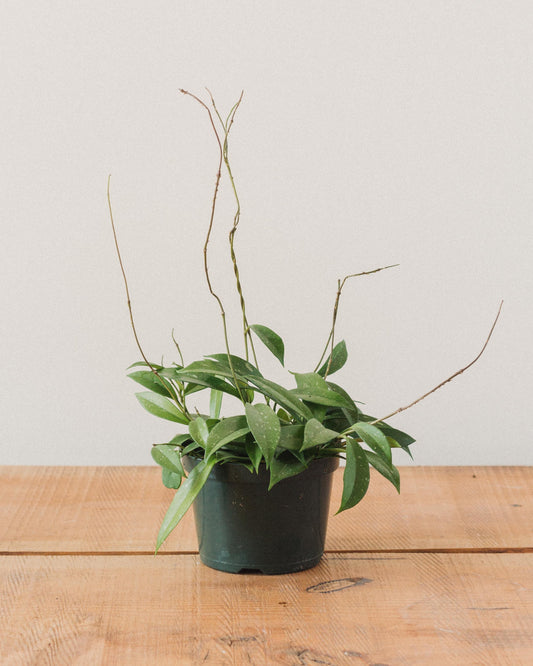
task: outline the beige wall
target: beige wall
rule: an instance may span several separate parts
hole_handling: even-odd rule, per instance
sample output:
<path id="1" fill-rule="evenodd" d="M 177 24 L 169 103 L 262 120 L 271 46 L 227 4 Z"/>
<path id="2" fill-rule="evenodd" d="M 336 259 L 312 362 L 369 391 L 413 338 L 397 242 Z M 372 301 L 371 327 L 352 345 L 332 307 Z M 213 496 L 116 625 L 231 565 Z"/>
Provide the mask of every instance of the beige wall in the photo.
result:
<path id="1" fill-rule="evenodd" d="M 202 247 L 216 165 L 216 151 L 203 111 L 177 92 L 181 86 L 200 94 L 207 84 L 227 110 L 244 87 L 246 96 L 233 131 L 232 163 L 243 203 L 237 244 L 250 321 L 270 325 L 285 338 L 289 368 L 309 371 L 327 337 L 337 277 L 398 261 L 402 267 L 346 285 L 338 323 L 338 336 L 346 338 L 351 359 L 337 379 L 379 416 L 415 398 L 476 356 L 503 297 L 504 314 L 484 357 L 466 374 L 393 422 L 418 436 L 414 460 L 419 464 L 533 464 L 529 431 L 531 397 L 533 160 L 533 8 L 530 2 L 355 1 L 229 2 L 121 2 L 4 2 L 0 10 L 0 207 L 3 233 L 0 248 L 1 463 L 20 464 L 149 464 L 149 446 L 176 433 L 174 426 L 147 415 L 137 404 L 124 368 L 138 358 L 130 331 L 121 278 L 114 254 L 105 194 L 107 174 L 111 171 L 114 207 L 140 335 L 151 358 L 173 358 L 170 330 L 174 327 L 188 360 L 223 349 L 219 315 L 202 279 Z M 238 313 L 227 257 L 226 237 L 233 210 L 227 186 L 222 193 L 210 264 L 230 316 Z"/>

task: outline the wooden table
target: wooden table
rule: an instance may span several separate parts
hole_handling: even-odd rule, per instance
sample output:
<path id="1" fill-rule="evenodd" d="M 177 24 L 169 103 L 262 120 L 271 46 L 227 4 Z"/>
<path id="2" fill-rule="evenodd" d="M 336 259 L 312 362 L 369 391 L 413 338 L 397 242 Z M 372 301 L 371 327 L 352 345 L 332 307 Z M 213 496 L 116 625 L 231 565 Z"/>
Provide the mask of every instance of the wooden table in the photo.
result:
<path id="1" fill-rule="evenodd" d="M 383 666 L 410 665 L 533 665 L 532 577 L 533 565 L 533 468 L 404 467 L 401 496 L 376 474 L 368 495 L 359 507 L 330 519 L 326 554 L 318 568 L 287 576 L 235 575 L 210 570 L 199 562 L 191 517 L 172 533 L 160 555 L 153 557 L 154 538 L 173 493 L 161 486 L 158 468 L 146 467 L 4 467 L 0 469 L 0 662 L 4 666 L 37 664 L 62 665 L 250 664 Z M 338 472 L 331 513 L 339 506 L 341 476 Z"/>

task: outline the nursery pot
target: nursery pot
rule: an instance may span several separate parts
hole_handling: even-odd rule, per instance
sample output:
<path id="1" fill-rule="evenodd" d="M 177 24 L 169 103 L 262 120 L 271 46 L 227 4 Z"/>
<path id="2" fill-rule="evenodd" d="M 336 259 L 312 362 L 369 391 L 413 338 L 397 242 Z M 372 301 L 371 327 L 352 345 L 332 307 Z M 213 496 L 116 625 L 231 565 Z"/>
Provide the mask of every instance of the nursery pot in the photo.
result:
<path id="1" fill-rule="evenodd" d="M 193 505 L 201 560 L 206 566 L 231 573 L 258 572 L 266 574 L 280 574 L 301 571 L 317 565 L 323 555 L 333 475 L 339 464 L 338 458 L 329 457 L 312 461 L 307 469 L 298 475 L 282 480 L 268 491 L 270 475 L 263 463 L 256 475 L 239 463 L 216 464 Z M 199 461 L 191 457 L 184 457 L 185 468 L 190 471 Z"/>

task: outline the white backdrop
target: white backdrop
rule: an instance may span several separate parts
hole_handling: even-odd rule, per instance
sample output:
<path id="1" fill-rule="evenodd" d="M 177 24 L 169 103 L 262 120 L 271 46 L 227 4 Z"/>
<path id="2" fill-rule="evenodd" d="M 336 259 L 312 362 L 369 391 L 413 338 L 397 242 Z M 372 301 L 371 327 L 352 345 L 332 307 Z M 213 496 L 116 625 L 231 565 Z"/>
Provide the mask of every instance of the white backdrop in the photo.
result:
<path id="1" fill-rule="evenodd" d="M 503 297 L 503 317 L 484 356 L 471 370 L 391 423 L 416 435 L 416 464 L 532 464 L 529 427 L 531 398 L 533 158 L 533 7 L 529 1 L 270 1 L 14 1 L 4 0 L 0 8 L 1 346 L 1 464 L 150 464 L 150 444 L 165 441 L 180 429 L 145 413 L 134 398 L 135 384 L 125 377 L 125 368 L 139 356 L 133 341 L 107 213 L 106 179 L 111 172 L 114 210 L 141 340 L 152 360 L 175 358 L 169 332 L 174 327 L 188 361 L 223 349 L 218 311 L 203 282 L 202 250 L 216 168 L 217 151 L 203 110 L 177 91 L 181 86 L 201 95 L 206 84 L 226 111 L 244 88 L 245 96 L 234 127 L 231 154 L 242 203 L 242 217 L 236 243 L 251 322 L 269 325 L 285 338 L 289 369 L 312 370 L 328 335 L 337 277 L 395 262 L 402 266 L 346 284 L 338 322 L 338 337 L 346 339 L 351 358 L 337 378 L 377 416 L 409 402 L 472 359 L 480 349 Z M 213 279 L 235 321 L 238 314 L 226 244 L 233 208 L 227 184 L 222 191 L 210 262 Z M 238 322 L 231 329 L 238 353 Z M 285 377 L 272 365 L 275 378 Z"/>

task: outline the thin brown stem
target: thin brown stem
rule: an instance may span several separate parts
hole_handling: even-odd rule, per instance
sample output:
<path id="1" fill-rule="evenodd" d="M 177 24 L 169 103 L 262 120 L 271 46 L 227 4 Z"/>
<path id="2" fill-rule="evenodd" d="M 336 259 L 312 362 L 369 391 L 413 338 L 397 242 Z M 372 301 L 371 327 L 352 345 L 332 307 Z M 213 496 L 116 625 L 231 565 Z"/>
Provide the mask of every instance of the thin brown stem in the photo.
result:
<path id="1" fill-rule="evenodd" d="M 177 382 L 177 388 L 178 394 L 183 405 L 184 410 L 186 415 L 190 417 L 187 407 L 186 402 L 186 396 L 183 382 Z M 184 367 L 184 360 L 182 352 L 179 344 L 175 337 L 174 333 L 174 329 L 172 329 L 171 336 L 174 344 L 177 350 L 181 364 L 181 367 Z"/>
<path id="2" fill-rule="evenodd" d="M 113 235 L 116 250 L 125 288 L 129 313 L 130 317 L 130 321 L 136 344 L 142 357 L 145 362 L 156 375 L 159 374 L 148 360 L 143 350 L 138 337 L 133 314 L 128 283 L 118 242 L 112 209 L 110 193 L 110 185 L 111 175 L 108 176 L 107 191 L 107 198 Z"/>
<path id="3" fill-rule="evenodd" d="M 181 403 L 176 394 L 168 389 L 168 385 L 163 379 L 155 368 L 150 362 L 145 354 L 140 342 L 137 332 L 133 314 L 128 282 L 122 258 L 118 241 L 112 208 L 110 192 L 110 185 L 111 175 L 109 175 L 107 185 L 107 198 L 111 224 L 116 251 L 124 283 L 131 326 L 136 344 L 143 359 L 146 364 L 150 369 L 158 378 L 169 394 L 174 400 L 182 413 L 187 416 L 187 410 Z"/>
<path id="4" fill-rule="evenodd" d="M 172 329 L 171 335 L 175 346 L 176 346 L 181 363 L 182 367 L 186 364 L 184 364 L 184 359 L 182 354 L 180 346 L 174 335 L 174 329 Z"/>
<path id="5" fill-rule="evenodd" d="M 250 346 L 256 367 L 258 363 L 253 340 L 247 318 L 246 311 L 246 307 L 234 245 L 234 240 L 238 225 L 240 221 L 241 209 L 240 201 L 228 155 L 228 137 L 234 121 L 235 116 L 243 98 L 244 92 L 243 90 L 239 98 L 230 111 L 225 122 L 219 112 L 212 94 L 209 89 L 206 89 L 210 97 L 213 108 L 218 118 L 224 132 L 223 151 L 223 158 L 230 181 L 236 203 L 236 211 L 234 217 L 233 226 L 229 233 L 230 254 L 236 281 L 236 286 L 239 298 L 242 315 L 243 334 L 246 360 L 249 360 L 249 353 L 248 342 Z"/>
<path id="6" fill-rule="evenodd" d="M 211 281 L 208 266 L 208 247 L 213 226 L 215 214 L 218 192 L 221 176 L 223 157 L 223 147 L 210 108 L 197 96 L 181 88 L 180 92 L 191 97 L 195 100 L 207 111 L 212 128 L 215 135 L 219 150 L 219 158 L 214 191 L 212 202 L 210 218 L 203 251 L 204 259 L 204 271 L 209 291 L 216 300 L 219 306 L 220 312 L 222 318 L 224 338 L 229 365 L 236 388 L 243 403 L 245 402 L 241 392 L 233 366 L 229 344 L 226 319 L 226 314 L 221 299 L 214 290 Z"/>
<path id="7" fill-rule="evenodd" d="M 320 367 L 329 347 L 331 348 L 328 364 L 324 376 L 326 379 L 329 373 L 333 357 L 333 353 L 335 334 L 335 328 L 338 312 L 339 302 L 343 287 L 348 279 L 361 276 L 373 274 L 399 265 L 400 264 L 395 264 L 371 270 L 345 276 L 342 280 L 337 280 L 337 292 L 334 304 L 331 329 L 324 349 L 320 358 L 313 372 L 317 372 Z"/>
<path id="8" fill-rule="evenodd" d="M 430 395 L 438 390 L 468 369 L 477 362 L 485 350 L 493 333 L 501 312 L 503 304 L 503 299 L 500 303 L 498 311 L 487 338 L 481 350 L 478 354 L 472 361 L 426 393 L 407 405 L 398 409 L 383 417 L 375 420 L 370 423 L 373 425 L 382 422 L 403 411 L 407 410 L 423 400 Z"/>

